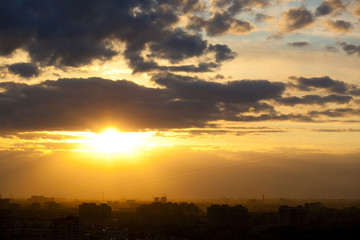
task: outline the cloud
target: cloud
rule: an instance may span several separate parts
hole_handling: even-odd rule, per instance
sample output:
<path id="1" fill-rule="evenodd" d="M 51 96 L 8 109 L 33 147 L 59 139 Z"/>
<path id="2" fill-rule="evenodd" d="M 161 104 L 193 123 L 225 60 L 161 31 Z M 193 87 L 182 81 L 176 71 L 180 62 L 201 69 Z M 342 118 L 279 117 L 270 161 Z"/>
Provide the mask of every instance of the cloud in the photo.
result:
<path id="1" fill-rule="evenodd" d="M 356 7 L 358 8 L 355 8 L 353 12 L 356 17 L 360 17 L 360 7 Z"/>
<path id="2" fill-rule="evenodd" d="M 207 121 L 218 118 L 219 110 L 214 102 L 207 102 L 184 100 L 177 101 L 166 89 L 147 88 L 125 80 L 114 81 L 97 78 L 87 79 L 60 79 L 56 81 L 47 81 L 34 85 L 10 83 L 0 83 L 0 88 L 6 90 L 1 93 L 0 127 L 4 129 L 29 130 L 84 130 L 89 129 L 94 130 L 107 124 L 117 126 L 122 129 L 132 129 L 203 126 Z"/>
<path id="3" fill-rule="evenodd" d="M 309 10 L 304 7 L 299 7 L 301 8 L 291 8 L 283 12 L 280 21 L 280 29 L 281 33 L 289 33 L 306 27 L 312 24 L 315 20 L 313 15 Z"/>
<path id="4" fill-rule="evenodd" d="M 212 101 L 231 103 L 243 103 L 256 102 L 263 99 L 269 99 L 279 97 L 285 89 L 285 84 L 278 82 L 270 82 L 266 80 L 245 80 L 233 81 L 222 84 L 223 83 L 210 82 L 191 77 L 176 75 L 168 73 L 161 73 L 153 76 L 151 80 L 173 92 L 173 94 L 179 98 L 191 100 Z"/>
<path id="5" fill-rule="evenodd" d="M 300 97 L 292 96 L 294 97 L 287 97 L 276 99 L 276 102 L 280 103 L 284 105 L 293 106 L 299 104 L 305 104 L 309 105 L 312 104 L 323 105 L 327 103 L 332 103 L 341 104 L 348 103 L 352 98 L 351 96 L 343 95 L 332 94 L 323 97 L 318 95 L 307 95 Z"/>
<path id="6" fill-rule="evenodd" d="M 338 52 L 339 50 L 339 49 L 333 46 L 328 45 L 326 46 L 325 47 L 325 51 L 332 52 Z"/>
<path id="7" fill-rule="evenodd" d="M 345 6 L 342 0 L 324 0 L 326 1 L 322 1 L 320 5 L 316 8 L 315 15 L 318 16 L 322 16 L 327 15 L 333 13 L 337 13 L 345 9 Z"/>
<path id="8" fill-rule="evenodd" d="M 146 87 L 127 80 L 114 81 L 100 78 L 89 78 L 85 79 L 71 78 L 65 78 L 54 81 L 49 80 L 32 85 L 23 83 L 5 82 L 0 82 L 0 130 L 12 131 L 63 130 L 70 131 L 99 130 L 105 126 L 113 126 L 123 130 L 134 130 L 202 127 L 211 126 L 211 122 L 220 120 L 229 121 L 286 121 L 316 121 L 312 118 L 328 114 L 331 118 L 331 111 L 308 114 L 286 113 L 278 112 L 272 104 L 273 101 L 290 106 L 297 104 L 312 104 L 323 105 L 327 103 L 334 103 L 338 104 L 347 103 L 353 98 L 349 95 L 343 94 L 330 94 L 325 96 L 309 95 L 300 98 L 292 97 L 282 97 L 288 85 L 280 82 L 272 82 L 265 80 L 236 80 L 222 83 L 204 80 L 199 78 L 163 72 L 154 74 L 150 80 L 162 87 Z M 327 84 L 316 78 L 298 81 L 308 88 L 321 88 L 341 92 L 337 81 Z M 345 92 L 355 89 L 347 87 Z"/>
<path id="9" fill-rule="evenodd" d="M 338 108 L 334 109 L 329 109 L 322 111 L 310 111 L 308 114 L 315 117 L 321 116 L 332 117 L 342 117 L 350 115 L 360 115 L 360 111 L 359 109 L 345 108 Z"/>
<path id="10" fill-rule="evenodd" d="M 276 17 L 272 16 L 273 15 L 268 15 L 261 13 L 257 13 L 255 16 L 255 21 L 258 22 L 262 23 L 263 22 L 271 22 L 276 20 Z"/>
<path id="11" fill-rule="evenodd" d="M 210 18 L 206 19 L 196 16 L 191 16 L 188 20 L 187 28 L 195 31 L 199 31 L 205 28 L 207 35 L 212 36 L 216 36 L 225 34 L 229 33 L 236 34 L 247 34 L 251 32 L 255 27 L 251 23 L 247 21 L 234 18 L 229 12 L 224 11 L 220 12 L 215 12 Z"/>
<path id="12" fill-rule="evenodd" d="M 293 121 L 308 122 L 312 122 L 314 121 L 310 116 L 298 114 L 285 114 L 273 113 L 271 114 L 262 114 L 254 116 L 255 115 L 239 115 L 236 117 L 236 121 L 247 122 L 251 122 L 270 121 L 289 121 L 287 120 Z"/>
<path id="13" fill-rule="evenodd" d="M 215 79 L 223 79 L 226 77 L 222 76 L 224 75 L 218 74 L 216 76 L 215 74 Z"/>
<path id="14" fill-rule="evenodd" d="M 0 83 L 0 106 L 0 128 L 10 130 L 96 130 L 106 125 L 113 125 L 123 129 L 148 129 L 194 127 L 202 127 L 207 125 L 209 121 L 232 118 L 241 111 L 249 111 L 249 107 L 253 106 L 259 110 L 272 108 L 268 105 L 256 102 L 262 99 L 269 99 L 280 96 L 285 87 L 283 83 L 274 83 L 264 80 L 249 80 L 235 81 L 224 83 L 207 82 L 199 79 L 171 74 L 158 75 L 153 76 L 153 81 L 167 88 L 153 88 L 141 86 L 126 80 L 113 81 L 99 78 L 80 79 L 72 78 L 53 81 L 48 80 L 34 85 L 6 82 Z M 230 107 L 231 103 L 237 103 L 236 107 Z"/>
<path id="15" fill-rule="evenodd" d="M 37 66 L 31 63 L 27 63 L 21 62 L 22 63 L 18 63 L 12 64 L 7 66 L 9 72 L 20 76 L 24 78 L 28 78 L 35 77 L 39 76 L 40 72 L 40 71 Z"/>
<path id="16" fill-rule="evenodd" d="M 360 55 L 360 45 L 349 44 L 345 42 L 341 42 L 340 45 L 342 46 L 342 50 L 345 51 L 348 55 L 352 55 L 357 53 L 359 57 Z"/>
<path id="17" fill-rule="evenodd" d="M 353 26 L 352 23 L 347 21 L 341 20 L 331 21 L 333 20 L 326 20 L 328 21 L 324 21 L 324 25 L 328 31 L 329 30 L 338 33 L 345 33 L 350 32 Z"/>
<path id="18" fill-rule="evenodd" d="M 215 52 L 215 56 L 216 62 L 221 62 L 235 58 L 236 54 L 237 53 L 232 52 L 230 48 L 226 45 L 216 44 L 214 45 L 209 45 L 209 46 L 208 50 L 211 51 Z"/>
<path id="19" fill-rule="evenodd" d="M 175 63 L 179 62 L 187 58 L 198 56 L 201 56 L 204 52 L 207 46 L 207 41 L 203 40 L 199 35 L 190 35 L 179 29 L 177 29 L 173 32 L 169 32 L 169 34 L 164 36 L 161 40 L 155 43 L 150 43 L 151 56 L 160 57 L 158 58 L 168 59 L 170 62 Z"/>
<path id="20" fill-rule="evenodd" d="M 347 85 L 343 82 L 342 81 L 334 80 L 327 76 L 323 76 L 325 77 L 318 77 L 310 78 L 298 77 L 300 78 L 294 77 L 290 77 L 290 79 L 296 81 L 297 84 L 296 87 L 301 90 L 305 91 L 309 91 L 319 89 L 323 89 L 328 91 L 329 92 L 337 93 L 342 94 L 346 93 L 349 89 Z"/>
<path id="21" fill-rule="evenodd" d="M 225 12 L 221 13 L 217 12 L 209 19 L 205 21 L 205 27 L 206 31 L 209 36 L 214 36 L 223 34 L 227 33 L 242 34 L 246 34 L 250 32 L 254 29 L 253 25 L 249 22 L 233 18 L 229 13 Z"/>
<path id="22" fill-rule="evenodd" d="M 272 2 L 269 0 L 212 0 L 211 3 L 213 6 L 224 9 L 224 8 L 232 15 L 234 15 L 240 12 L 244 11 L 248 11 L 252 10 L 253 7 L 263 7 L 267 6 Z"/>
<path id="23" fill-rule="evenodd" d="M 293 47 L 306 47 L 310 46 L 310 43 L 308 42 L 290 42 L 286 45 Z"/>
<path id="24" fill-rule="evenodd" d="M 37 0 L 27 1 L 6 1 L 0 11 L 2 26 L 0 30 L 0 55 L 9 55 L 17 49 L 23 49 L 29 54 L 32 63 L 42 66 L 69 67 L 77 67 L 90 64 L 95 60 L 106 61 L 110 60 L 115 56 L 121 54 L 126 58 L 129 66 L 135 72 L 140 72 L 176 68 L 186 69 L 188 65 L 180 66 L 162 66 L 157 63 L 163 58 L 171 63 L 178 63 L 189 58 L 198 57 L 208 53 L 207 49 L 208 43 L 201 36 L 188 33 L 177 25 L 180 20 L 179 16 L 203 9 L 204 5 L 201 1 L 193 0 L 158 1 L 154 0 L 128 0 L 120 1 L 114 0 L 104 1 L 90 0 L 85 3 L 68 0 L 59 0 L 49 1 L 44 4 L 39 4 Z M 232 26 L 239 28 L 240 24 L 233 20 Z M 120 46 L 125 48 L 124 52 L 119 51 Z M 197 71 L 201 68 L 192 67 Z M 245 21 L 241 26 L 245 28 Z M 210 65 L 211 60 L 206 64 Z"/>

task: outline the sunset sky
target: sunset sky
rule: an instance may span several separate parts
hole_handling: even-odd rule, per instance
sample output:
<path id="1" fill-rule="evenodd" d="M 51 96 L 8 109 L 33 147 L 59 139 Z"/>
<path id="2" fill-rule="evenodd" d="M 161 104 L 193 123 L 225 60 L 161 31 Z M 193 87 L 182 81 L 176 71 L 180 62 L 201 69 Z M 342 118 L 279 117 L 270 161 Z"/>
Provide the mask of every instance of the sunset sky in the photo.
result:
<path id="1" fill-rule="evenodd" d="M 360 198 L 360 0 L 97 0 L 0 0 L 0 192 L 3 197 L 28 197 L 32 195 L 43 195 L 61 198 L 101 199 L 103 191 L 107 199 L 137 198 L 146 199 L 166 193 L 169 199 L 197 199 L 231 197 L 269 197 Z"/>

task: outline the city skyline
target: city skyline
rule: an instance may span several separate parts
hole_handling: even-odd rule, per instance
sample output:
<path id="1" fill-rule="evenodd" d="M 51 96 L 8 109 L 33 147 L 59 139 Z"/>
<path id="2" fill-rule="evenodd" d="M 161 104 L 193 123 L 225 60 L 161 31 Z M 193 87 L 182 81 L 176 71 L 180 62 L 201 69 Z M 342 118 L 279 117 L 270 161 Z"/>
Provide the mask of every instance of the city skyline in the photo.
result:
<path id="1" fill-rule="evenodd" d="M 360 198 L 360 145 L 360 1 L 340 0 L 149 0 L 104 1 L 92 0 L 86 2 L 65 0 L 44 2 L 36 0 L 20 1 L 2 0 L 0 10 L 0 191 L 4 196 L 16 198 L 43 195 L 59 198 L 97 199 L 104 192 L 109 199 L 142 198 L 166 193 L 176 199 L 217 199 L 230 196 L 304 198 Z"/>

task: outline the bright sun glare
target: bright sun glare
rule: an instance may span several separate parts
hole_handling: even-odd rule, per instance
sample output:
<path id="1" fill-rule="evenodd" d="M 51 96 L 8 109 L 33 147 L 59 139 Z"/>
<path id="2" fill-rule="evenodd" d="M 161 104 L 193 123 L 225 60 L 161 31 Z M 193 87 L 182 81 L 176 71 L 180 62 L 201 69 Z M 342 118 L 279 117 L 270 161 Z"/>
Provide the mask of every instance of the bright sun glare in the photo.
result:
<path id="1" fill-rule="evenodd" d="M 103 132 L 98 134 L 93 135 L 90 140 L 90 145 L 94 150 L 98 152 L 109 153 L 130 153 L 136 147 L 144 145 L 143 138 L 144 138 L 143 133 L 125 132 L 126 133 L 119 132 L 115 129 L 108 129 Z"/>

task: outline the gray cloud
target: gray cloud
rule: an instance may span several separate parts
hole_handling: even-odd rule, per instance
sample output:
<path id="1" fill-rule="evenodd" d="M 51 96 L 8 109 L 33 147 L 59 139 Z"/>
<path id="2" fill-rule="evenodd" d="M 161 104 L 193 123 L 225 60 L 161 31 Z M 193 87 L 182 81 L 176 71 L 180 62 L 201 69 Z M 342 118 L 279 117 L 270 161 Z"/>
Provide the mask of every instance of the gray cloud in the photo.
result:
<path id="1" fill-rule="evenodd" d="M 55 81 L 45 81 L 34 85 L 30 85 L 11 82 L 0 83 L 0 106 L 0 128 L 10 130 L 97 130 L 97 126 L 107 124 L 117 126 L 122 129 L 143 129 L 147 128 L 156 129 L 191 127 L 205 127 L 209 121 L 234 118 L 240 112 L 248 112 L 250 107 L 254 107 L 258 111 L 272 111 L 272 107 L 264 103 L 258 103 L 259 100 L 277 97 L 284 91 L 284 84 L 265 81 L 254 81 L 248 80 L 228 82 L 223 84 L 170 74 L 159 75 L 153 76 L 153 80 L 166 87 L 161 89 L 144 87 L 125 80 L 113 81 L 99 78 L 77 79 L 59 79 Z"/>
<path id="2" fill-rule="evenodd" d="M 293 106 L 299 104 L 312 104 L 323 105 L 327 103 L 332 103 L 341 104 L 348 103 L 352 98 L 351 96 L 343 95 L 332 94 L 323 97 L 318 95 L 307 95 L 300 97 L 292 96 L 294 97 L 287 97 L 276 99 L 277 102 L 282 104 L 284 105 Z"/>
<path id="3" fill-rule="evenodd" d="M 290 42 L 286 45 L 293 47 L 305 47 L 310 46 L 310 43 L 308 42 Z"/>
<path id="4" fill-rule="evenodd" d="M 289 77 L 297 83 L 296 87 L 301 90 L 306 91 L 310 91 L 316 89 L 324 89 L 330 92 L 343 94 L 347 92 L 349 90 L 348 85 L 341 81 L 335 80 L 334 80 L 327 76 L 323 76 L 325 77 L 318 77 L 310 78 L 298 77 L 300 78 L 294 77 Z"/>
<path id="5" fill-rule="evenodd" d="M 299 7 L 301 8 L 291 8 L 283 12 L 280 20 L 281 24 L 281 30 L 280 28 L 281 33 L 289 33 L 303 28 L 308 26 L 314 22 L 315 20 L 313 15 L 309 10 L 304 7 Z"/>
<path id="6" fill-rule="evenodd" d="M 18 63 L 12 64 L 7 66 L 9 72 L 20 76 L 24 78 L 28 78 L 35 77 L 39 76 L 40 72 L 40 71 L 37 66 L 31 63 L 27 63 L 21 62 L 22 63 Z"/>
<path id="7" fill-rule="evenodd" d="M 209 46 L 208 50 L 211 51 L 215 52 L 215 56 L 216 62 L 221 62 L 235 58 L 236 54 L 237 53 L 232 52 L 230 48 L 226 45 L 217 44 L 215 45 L 209 45 Z"/>
<path id="8" fill-rule="evenodd" d="M 272 21 L 276 19 L 277 18 L 271 15 L 267 15 L 262 13 L 257 13 L 255 16 L 255 21 L 258 22 L 268 22 Z"/>
<path id="9" fill-rule="evenodd" d="M 255 102 L 264 99 L 269 99 L 279 97 L 285 89 L 285 84 L 278 82 L 270 82 L 266 80 L 241 80 L 228 82 L 224 84 L 213 82 L 209 82 L 195 78 L 165 73 L 153 75 L 152 80 L 158 84 L 164 86 L 171 91 L 172 91 L 175 96 L 185 99 L 208 101 L 215 101 L 233 103 L 242 103 Z"/>
<path id="10" fill-rule="evenodd" d="M 225 11 L 226 12 L 215 12 L 210 18 L 206 19 L 196 16 L 190 17 L 188 23 L 187 28 L 192 30 L 199 31 L 202 29 L 206 30 L 207 35 L 211 36 L 215 36 L 224 34 L 228 33 L 237 34 L 247 34 L 252 31 L 254 27 L 251 23 L 247 21 L 234 18 L 230 13 Z"/>
<path id="11" fill-rule="evenodd" d="M 322 111 L 310 111 L 308 114 L 315 117 L 323 116 L 330 117 L 342 117 L 350 115 L 360 115 L 360 111 L 359 109 L 345 108 L 338 108 L 334 109 L 329 109 Z"/>
<path id="12" fill-rule="evenodd" d="M 0 55 L 8 55 L 20 48 L 28 52 L 32 62 L 44 66 L 65 67 L 69 66 L 76 67 L 89 64 L 95 59 L 105 61 L 112 59 L 115 55 L 123 54 L 131 68 L 136 72 L 166 69 L 170 70 L 172 66 L 158 66 L 157 59 L 165 59 L 173 63 L 177 63 L 192 57 L 198 57 L 207 53 L 208 43 L 199 35 L 190 34 L 179 28 L 174 28 L 175 24 L 179 22 L 179 16 L 185 13 L 201 10 L 205 4 L 197 0 L 177 0 L 173 1 L 163 0 L 128 0 L 120 1 L 114 0 L 104 1 L 90 0 L 85 3 L 68 0 L 59 0 L 49 1 L 44 4 L 39 4 L 37 0 L 19 1 L 5 0 L 0 11 L 2 26 L 0 30 Z M 118 52 L 117 43 L 126 47 L 123 53 Z M 188 65 L 176 66 L 174 68 L 186 69 Z M 149 50 L 149 54 L 144 57 L 145 50 Z M 201 68 L 192 67 L 197 71 Z"/>
<path id="13" fill-rule="evenodd" d="M 285 105 L 306 104 L 346 103 L 351 100 L 351 96 L 332 94 L 322 97 L 315 95 L 307 95 L 300 99 L 282 96 L 287 85 L 283 83 L 264 80 L 239 80 L 222 83 L 207 81 L 194 77 L 184 76 L 167 73 L 153 74 L 151 80 L 163 88 L 156 88 L 141 86 L 133 82 L 123 80 L 113 81 L 100 78 L 76 79 L 59 79 L 55 81 L 46 81 L 32 85 L 22 83 L 8 82 L 0 82 L 0 129 L 8 131 L 61 130 L 87 130 L 98 131 L 99 126 L 110 125 L 125 130 L 159 129 L 201 127 L 210 126 L 209 122 L 220 120 L 231 121 L 281 121 L 285 120 L 298 121 L 315 121 L 318 116 L 340 117 L 346 114 L 355 114 L 352 109 L 311 112 L 305 115 L 292 113 L 284 114 L 276 111 L 269 100 L 273 100 Z M 311 82 L 308 87 L 318 86 L 320 84 Z M 334 89 L 330 85 L 325 88 Z M 319 86 L 324 86 L 322 82 Z"/>
<path id="14" fill-rule="evenodd" d="M 213 6 L 215 6 L 221 8 L 225 8 L 230 14 L 234 15 L 240 12 L 245 11 L 249 11 L 254 7 L 264 7 L 270 4 L 272 2 L 269 0 L 213 0 L 212 2 Z"/>
<path id="15" fill-rule="evenodd" d="M 169 32 L 169 35 L 165 35 L 161 40 L 155 43 L 150 44 L 151 55 L 154 56 L 165 59 L 168 59 L 170 62 L 175 63 L 182 61 L 184 59 L 196 56 L 201 56 L 204 52 L 207 46 L 207 42 L 198 35 L 190 35 L 179 29 L 178 29 L 173 32 Z"/>
<path id="16" fill-rule="evenodd" d="M 215 77 L 215 79 L 224 79 L 225 77 L 223 75 L 219 74 L 218 73 Z"/>
<path id="17" fill-rule="evenodd" d="M 345 6 L 342 0 L 325 0 L 321 2 L 321 3 L 316 9 L 315 15 L 318 16 L 323 16 L 331 13 L 335 13 L 345 9 Z"/>
<path id="18" fill-rule="evenodd" d="M 342 46 L 342 50 L 346 52 L 348 55 L 352 55 L 357 53 L 359 57 L 360 55 L 360 45 L 349 44 L 345 42 L 341 42 L 340 45 Z"/>
<path id="19" fill-rule="evenodd" d="M 347 21 L 341 20 L 331 21 L 333 20 L 328 20 L 324 22 L 325 27 L 329 30 L 334 32 L 343 33 L 349 32 L 353 26 L 352 23 Z"/>

